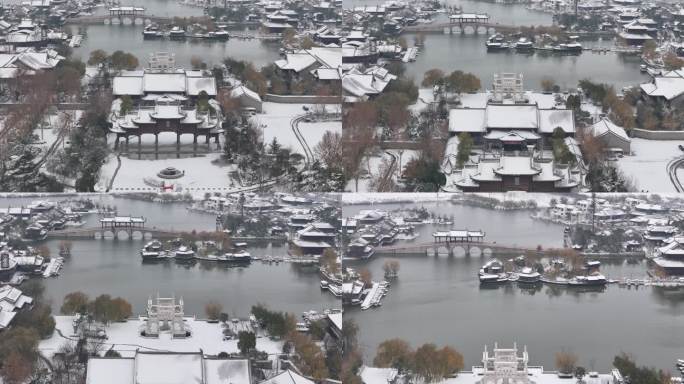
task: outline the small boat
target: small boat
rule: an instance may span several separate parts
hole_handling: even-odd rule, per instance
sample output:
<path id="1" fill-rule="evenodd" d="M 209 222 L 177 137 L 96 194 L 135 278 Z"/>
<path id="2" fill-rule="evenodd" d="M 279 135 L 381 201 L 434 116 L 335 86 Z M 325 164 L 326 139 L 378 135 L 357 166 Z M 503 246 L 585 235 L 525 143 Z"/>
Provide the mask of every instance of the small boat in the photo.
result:
<path id="1" fill-rule="evenodd" d="M 534 47 L 532 42 L 526 38 L 522 37 L 515 43 L 515 49 L 519 51 L 529 51 L 533 50 Z"/>
<path id="2" fill-rule="evenodd" d="M 509 280 L 506 274 L 490 274 L 484 273 L 486 274 L 479 274 L 479 278 L 480 284 L 500 284 L 508 282 Z"/>
<path id="3" fill-rule="evenodd" d="M 541 283 L 541 274 L 529 267 L 525 267 L 518 273 L 518 277 L 517 282 L 524 285 L 531 285 Z"/>
<path id="4" fill-rule="evenodd" d="M 485 43 L 485 45 L 487 49 L 487 51 L 498 51 L 505 50 L 509 48 L 509 45 L 504 41 L 504 37 L 500 34 L 496 34 L 488 39 Z"/>
<path id="5" fill-rule="evenodd" d="M 574 42 L 572 43 L 562 43 L 553 48 L 555 52 L 568 53 L 581 53 L 583 49 L 582 45 L 580 43 Z"/>
<path id="6" fill-rule="evenodd" d="M 214 38 L 218 40 L 227 40 L 229 37 L 229 33 L 226 31 L 221 29 L 210 33 L 213 37 Z"/>
<path id="7" fill-rule="evenodd" d="M 251 263 L 252 259 L 251 254 L 244 250 L 237 251 L 227 252 L 220 256 L 216 257 L 216 261 L 223 262 L 241 264 L 247 264 Z"/>
<path id="8" fill-rule="evenodd" d="M 489 261 L 480 269 L 480 273 L 483 274 L 498 274 L 503 273 L 503 265 L 501 261 L 497 259 L 494 259 Z"/>
<path id="9" fill-rule="evenodd" d="M 608 282 L 604 275 L 597 273 L 592 274 L 584 276 L 578 276 L 568 281 L 568 285 L 573 286 L 605 286 Z"/>
<path id="10" fill-rule="evenodd" d="M 190 248 L 186 246 L 180 246 L 175 252 L 174 254 L 176 259 L 179 260 L 189 260 L 193 259 L 195 255 L 195 251 Z"/>
<path id="11" fill-rule="evenodd" d="M 146 39 L 155 39 L 163 37 L 163 32 L 159 30 L 159 28 L 155 25 L 150 25 L 146 26 L 143 31 L 143 38 Z"/>
<path id="12" fill-rule="evenodd" d="M 186 35 L 185 31 L 178 27 L 179 26 L 174 26 L 169 32 L 169 38 L 175 40 L 180 40 L 185 39 Z"/>
<path id="13" fill-rule="evenodd" d="M 140 252 L 143 261 L 157 260 L 162 256 L 163 248 L 161 243 L 157 240 L 153 240 L 144 245 L 144 246 Z"/>
<path id="14" fill-rule="evenodd" d="M 342 295 L 342 287 L 337 285 L 330 284 L 328 287 L 328 289 L 333 295 L 337 297 L 341 297 Z"/>
<path id="15" fill-rule="evenodd" d="M 321 279 L 320 284 L 321 289 L 328 289 L 329 284 L 328 281 L 324 280 L 322 280 Z"/>

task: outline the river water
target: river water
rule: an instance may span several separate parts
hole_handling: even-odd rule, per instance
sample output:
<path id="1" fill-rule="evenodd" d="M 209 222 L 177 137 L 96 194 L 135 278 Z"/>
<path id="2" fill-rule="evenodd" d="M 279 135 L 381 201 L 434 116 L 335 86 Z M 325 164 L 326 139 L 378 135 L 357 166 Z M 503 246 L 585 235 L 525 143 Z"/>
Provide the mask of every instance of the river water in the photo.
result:
<path id="1" fill-rule="evenodd" d="M 86 35 L 81 46 L 73 50 L 73 55 L 87 61 L 91 51 L 102 49 L 110 53 L 120 50 L 134 54 L 139 60 L 141 66 L 146 66 L 150 54 L 157 52 L 170 52 L 175 54 L 176 62 L 179 67 L 190 68 L 191 58 L 197 57 L 209 65 L 220 64 L 227 57 L 251 62 L 258 68 L 272 63 L 279 58 L 279 43 L 253 39 L 231 39 L 227 41 L 198 41 L 190 39 L 183 41 L 165 39 L 153 40 L 144 40 L 142 34 L 144 26 L 118 25 L 91 25 L 85 27 Z M 72 27 L 73 32 L 77 29 Z"/>
<path id="2" fill-rule="evenodd" d="M 567 348 L 578 355 L 580 364 L 588 369 L 609 370 L 614 356 L 622 351 L 633 354 L 639 363 L 675 372 L 674 361 L 681 356 L 684 339 L 684 290 L 668 290 L 657 288 L 628 289 L 610 285 L 603 291 L 582 291 L 543 286 L 534 290 L 522 289 L 513 284 L 493 289 L 481 289 L 476 274 L 488 257 L 429 257 L 424 255 L 396 256 L 400 263 L 399 275 L 379 308 L 362 311 L 356 307 L 346 310 L 345 315 L 355 320 L 359 326 L 361 344 L 366 362 L 372 362 L 378 344 L 386 339 L 399 337 L 408 341 L 415 347 L 427 342 L 450 345 L 464 354 L 466 368 L 478 363 L 484 344 L 527 345 L 532 363 L 554 370 L 554 353 Z M 552 247 L 562 245 L 563 226 L 531 220 L 528 212 L 507 212 L 439 203 L 424 203 L 425 207 L 437 214 L 455 216 L 454 228 L 483 229 L 486 233 L 486 241 L 504 244 Z M 603 262 L 602 271 L 608 278 L 645 277 L 646 263 L 631 265 L 619 261 L 614 263 Z M 366 266 L 377 279 L 381 277 L 385 257 L 377 257 L 366 263 L 350 263 L 355 267 Z M 392 209 L 400 205 L 380 205 L 371 206 L 344 206 L 344 216 L 350 216 L 362 209 Z M 418 228 L 421 236 L 416 242 L 428 240 L 434 228 L 423 226 Z"/>
<path id="3" fill-rule="evenodd" d="M 458 69 L 476 74 L 482 81 L 483 87 L 490 87 L 493 73 L 506 72 L 524 73 L 525 87 L 538 90 L 542 79 L 551 78 L 564 89 L 575 88 L 579 80 L 587 78 L 595 81 L 609 83 L 619 88 L 647 81 L 648 77 L 639 71 L 640 61 L 638 57 L 607 53 L 600 54 L 587 52 L 577 56 L 563 56 L 538 53 L 530 55 L 512 52 L 504 53 L 487 53 L 484 44 L 487 35 L 458 35 L 428 34 L 423 49 L 415 62 L 406 65 L 407 74 L 419 83 L 427 69 L 438 68 L 448 72 Z M 142 26 L 120 25 L 91 25 L 80 28 L 87 35 L 80 47 L 74 49 L 74 55 L 86 61 L 92 50 L 101 49 L 111 52 L 118 50 L 131 52 L 139 58 L 141 65 L 145 65 L 150 53 L 162 51 L 175 53 L 178 66 L 189 67 L 191 58 L 197 57 L 209 64 L 218 64 L 227 57 L 250 61 L 259 67 L 272 63 L 279 58 L 278 43 L 235 39 L 224 42 L 212 42 L 156 40 L 142 40 Z M 465 12 L 487 13 L 493 22 L 509 25 L 549 25 L 553 22 L 550 14 L 529 10 L 520 4 L 506 5 L 468 0 L 451 0 L 450 5 L 460 5 Z M 159 16 L 200 16 L 204 13 L 201 8 L 184 5 L 172 0 L 145 0 L 125 4 L 145 7 L 147 13 Z M 347 0 L 345 7 L 380 4 L 382 0 Z M 586 47 L 609 47 L 613 45 L 612 40 L 602 41 L 582 41 Z M 96 15 L 105 12 L 105 8 L 96 8 Z M 410 45 L 414 35 L 405 34 Z M 72 25 L 71 31 L 75 33 L 80 29 Z M 444 19 L 446 15 L 439 15 L 438 19 Z"/>
<path id="4" fill-rule="evenodd" d="M 132 303 L 135 313 L 144 313 L 147 298 L 158 294 L 162 296 L 169 295 L 184 296 L 186 314 L 204 316 L 204 305 L 211 300 L 220 301 L 225 312 L 237 316 L 246 316 L 253 304 L 266 303 L 270 308 L 297 314 L 307 310 L 321 310 L 327 308 L 340 308 L 339 302 L 330 294 L 320 290 L 318 272 L 312 268 L 297 267 L 289 263 L 265 264 L 254 262 L 248 267 L 232 268 L 207 262 L 199 262 L 193 265 L 176 264 L 172 261 L 143 265 L 139 253 L 146 240 L 110 240 L 73 240 L 72 256 L 67 260 L 58 277 L 45 280 L 46 296 L 51 299 L 54 311 L 58 311 L 63 298 L 67 293 L 80 290 L 92 297 L 105 293 L 125 298 Z M 116 206 L 120 215 L 141 215 L 147 218 L 146 226 L 174 230 L 215 230 L 215 215 L 186 210 L 186 204 L 161 204 L 108 196 L 101 196 L 94 199 L 103 205 Z M 247 249 L 253 256 L 286 256 L 286 245 L 264 244 Z M 0 198 L 0 207 L 25 205 L 36 198 L 5 198 Z M 84 228 L 99 226 L 99 216 L 95 214 L 86 215 Z M 49 247 L 52 255 L 57 255 L 60 240 L 48 240 L 43 243 Z M 49 197 L 53 202 L 59 198 Z"/>
<path id="5" fill-rule="evenodd" d="M 141 66 L 145 65 L 150 54 L 156 52 L 171 52 L 175 54 L 178 66 L 188 68 L 193 57 L 199 58 L 208 64 L 220 64 L 224 58 L 229 57 L 236 59 L 249 61 L 260 67 L 270 64 L 279 58 L 279 42 L 266 42 L 254 39 L 247 40 L 241 39 L 232 39 L 222 42 L 195 41 L 191 39 L 184 41 L 171 41 L 167 39 L 151 40 L 144 40 L 142 34 L 144 26 L 140 25 L 103 25 L 69 26 L 71 33 L 83 33 L 85 37 L 80 47 L 73 49 L 73 55 L 86 61 L 93 50 L 102 49 L 110 53 L 119 50 L 132 53 L 139 59 Z M 121 5 L 132 5 L 146 8 L 146 14 L 162 17 L 195 17 L 204 15 L 203 8 L 185 5 L 173 0 L 144 0 L 142 1 L 123 1 Z M 107 7 L 99 7 L 94 9 L 94 15 L 107 14 Z M 254 34 L 253 30 L 232 31 L 243 34 Z"/>
<path id="6" fill-rule="evenodd" d="M 641 62 L 638 57 L 612 53 L 593 53 L 588 51 L 576 56 L 564 56 L 545 53 L 524 54 L 512 52 L 487 53 L 484 43 L 488 35 L 458 34 L 451 35 L 436 33 L 426 34 L 425 44 L 415 62 L 406 64 L 406 74 L 419 83 L 427 70 L 437 68 L 447 72 L 458 70 L 474 73 L 481 79 L 483 87 L 487 88 L 491 86 L 493 74 L 502 72 L 523 73 L 525 80 L 525 88 L 530 89 L 540 89 L 541 80 L 548 78 L 552 79 L 564 90 L 576 88 L 579 80 L 586 79 L 613 85 L 618 89 L 648 81 L 648 76 L 641 73 L 639 69 Z M 462 7 L 464 13 L 487 13 L 490 17 L 490 22 L 506 25 L 551 25 L 553 21 L 550 14 L 526 9 L 522 4 L 505 5 L 471 0 L 449 0 L 448 4 Z M 344 5 L 347 8 L 369 5 L 383 4 L 384 0 L 347 0 Z M 612 40 L 597 40 L 593 41 L 582 41 L 583 47 L 610 48 L 614 44 Z M 405 34 L 408 44 L 413 44 L 414 34 Z M 434 23 L 446 21 L 446 15 L 438 15 Z"/>

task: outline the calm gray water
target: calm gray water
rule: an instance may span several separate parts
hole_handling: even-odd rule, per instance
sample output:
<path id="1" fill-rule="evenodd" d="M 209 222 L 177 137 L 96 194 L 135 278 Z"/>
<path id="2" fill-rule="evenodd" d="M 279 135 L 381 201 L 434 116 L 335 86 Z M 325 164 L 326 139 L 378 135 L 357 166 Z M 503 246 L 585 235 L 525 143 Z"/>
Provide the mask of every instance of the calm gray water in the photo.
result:
<path id="1" fill-rule="evenodd" d="M 485 13 L 489 15 L 491 22 L 496 22 L 508 25 L 550 25 L 552 22 L 552 15 L 550 14 L 526 9 L 524 5 L 516 4 L 506 5 L 470 0 L 449 0 L 441 2 L 453 6 L 460 6 L 464 13 Z M 344 0 L 343 7 L 347 9 L 367 5 L 382 5 L 386 0 Z"/>
<path id="2" fill-rule="evenodd" d="M 603 292 L 560 289 L 544 286 L 534 290 L 523 290 L 513 285 L 492 289 L 481 289 L 476 276 L 479 268 L 489 258 L 483 257 L 431 257 L 416 255 L 397 257 L 401 264 L 398 280 L 394 283 L 380 308 L 361 311 L 357 308 L 347 310 L 344 315 L 355 320 L 360 328 L 360 339 L 366 361 L 371 362 L 378 344 L 386 339 L 398 337 L 409 341 L 414 347 L 428 342 L 451 345 L 463 353 L 467 368 L 478 363 L 484 344 L 501 343 L 527 345 L 533 363 L 554 369 L 554 354 L 563 348 L 570 349 L 579 356 L 581 364 L 589 369 L 609 370 L 614 356 L 622 351 L 632 353 L 640 363 L 674 371 L 674 360 L 681 357 L 684 340 L 684 290 L 669 290 L 646 288 L 628 290 L 615 285 L 607 287 Z M 481 228 L 487 232 L 487 240 L 502 243 L 554 246 L 562 242 L 562 226 L 533 221 L 520 212 L 505 212 L 441 204 L 427 206 L 442 215 L 452 212 L 456 215 L 455 228 Z M 645 265 L 609 264 L 603 262 L 602 272 L 611 278 L 645 276 Z M 380 279 L 385 258 L 376 258 L 367 263 L 352 263 L 356 267 L 367 266 L 374 276 Z M 346 206 L 346 215 L 369 206 Z M 423 237 L 432 232 L 430 227 L 419 227 Z M 375 205 L 379 210 L 385 205 Z"/>
<path id="3" fill-rule="evenodd" d="M 614 54 L 597 54 L 586 52 L 577 56 L 564 56 L 538 53 L 530 55 L 511 52 L 487 53 L 485 46 L 487 35 L 447 35 L 435 33 L 426 35 L 425 45 L 415 62 L 406 65 L 406 73 L 419 83 L 428 69 L 438 68 L 448 72 L 460 70 L 476 74 L 482 81 L 483 87 L 490 87 L 493 74 L 503 72 L 523 73 L 526 89 L 540 89 L 541 79 L 551 78 L 564 89 L 576 88 L 578 81 L 586 78 L 599 82 L 611 84 L 619 88 L 644 82 L 649 80 L 648 76 L 642 74 L 639 70 L 640 61 L 639 57 Z M 522 4 L 507 5 L 468 0 L 450 0 L 449 5 L 460 5 L 465 13 L 487 13 L 492 23 L 527 26 L 532 25 L 552 25 L 552 18 L 550 14 L 528 10 Z M 347 0 L 343 6 L 350 8 L 357 6 L 383 4 L 383 0 Z M 585 47 L 599 47 L 608 48 L 614 45 L 612 41 L 581 41 Z M 435 22 L 446 21 L 446 15 L 437 15 Z M 415 35 L 405 34 L 407 41 L 412 44 Z"/>
<path id="4" fill-rule="evenodd" d="M 93 50 L 102 49 L 109 52 L 120 50 L 132 53 L 137 56 L 142 67 L 146 64 L 150 53 L 157 52 L 175 52 L 177 64 L 183 67 L 189 68 L 191 59 L 196 56 L 209 64 L 220 64 L 223 59 L 227 57 L 253 62 L 258 68 L 271 63 L 279 58 L 278 51 L 279 45 L 275 43 L 269 43 L 258 40 L 246 40 L 234 39 L 224 42 L 179 41 L 171 41 L 167 39 L 155 40 L 144 40 L 142 34 L 143 26 L 121 25 L 107 25 L 72 26 L 68 27 L 72 33 L 85 33 L 85 38 L 80 47 L 74 49 L 74 55 L 86 61 Z M 204 16 L 203 8 L 184 5 L 174 0 L 139 0 L 137 1 L 123 1 L 121 5 L 132 5 L 146 8 L 146 14 L 163 17 L 181 17 Z M 107 7 L 99 7 L 94 9 L 94 15 L 107 14 Z M 246 30 L 239 33 L 255 33 Z"/>
<path id="5" fill-rule="evenodd" d="M 485 241 L 527 247 L 535 247 L 540 244 L 543 248 L 563 247 L 563 226 L 534 220 L 530 216 L 531 211 L 510 211 L 504 212 L 468 206 L 458 205 L 447 202 L 427 202 L 411 204 L 400 203 L 368 205 L 344 205 L 343 210 L 344 217 L 350 217 L 364 209 L 378 209 L 388 211 L 423 207 L 438 215 L 449 217 L 453 216 L 454 221 L 453 229 L 483 230 L 486 234 Z M 432 232 L 451 229 L 453 227 L 445 226 L 421 225 L 416 227 L 419 237 L 414 242 L 422 243 L 432 241 Z"/>
<path id="6" fill-rule="evenodd" d="M 541 81 L 546 78 L 552 79 L 563 89 L 576 88 L 579 81 L 586 78 L 596 82 L 612 84 L 618 89 L 648 81 L 648 76 L 641 73 L 639 69 L 641 62 L 638 56 L 634 56 L 611 53 L 594 53 L 587 51 L 575 56 L 565 56 L 545 53 L 523 54 L 512 51 L 488 53 L 484 45 L 487 36 L 481 35 L 456 35 L 430 34 L 426 36 L 425 45 L 415 62 L 406 64 L 406 75 L 414 78 L 417 84 L 421 83 L 424 73 L 430 69 L 438 68 L 448 73 L 455 70 L 461 70 L 473 73 L 481 79 L 483 88 L 491 88 L 493 74 L 502 72 L 523 73 L 525 89 L 541 89 Z M 582 41 L 585 46 L 599 46 L 607 48 L 613 45 L 612 41 Z M 406 35 L 409 42 L 413 40 L 412 35 Z"/>
<path id="7" fill-rule="evenodd" d="M 141 66 L 145 66 L 150 54 L 156 52 L 170 52 L 175 54 L 177 66 L 189 68 L 191 59 L 196 56 L 210 65 L 215 64 L 220 64 L 224 58 L 229 57 L 236 59 L 249 61 L 259 68 L 272 63 L 279 58 L 278 43 L 255 40 L 231 39 L 224 42 L 197 41 L 190 39 L 183 41 L 172 41 L 167 39 L 151 40 L 144 40 L 142 34 L 143 26 L 119 25 L 92 25 L 85 28 L 86 36 L 81 46 L 74 49 L 73 54 L 86 62 L 92 50 L 102 49 L 111 53 L 117 50 L 122 50 L 134 54 L 139 60 Z M 76 32 L 75 27 L 71 30 Z"/>
<path id="8" fill-rule="evenodd" d="M 263 302 L 273 309 L 299 314 L 304 311 L 340 307 L 339 302 L 331 294 L 321 291 L 318 285 L 320 279 L 315 269 L 296 267 L 288 263 L 267 265 L 256 261 L 248 267 L 234 268 L 201 262 L 193 265 L 183 265 L 172 262 L 142 264 L 138 251 L 145 244 L 144 240 L 111 240 L 81 240 L 73 241 L 72 255 L 66 262 L 58 277 L 45 280 L 46 294 L 53 302 L 53 309 L 57 311 L 65 294 L 79 289 L 92 297 L 104 293 L 124 297 L 133 304 L 135 313 L 144 313 L 147 297 L 155 294 L 184 296 L 187 314 L 204 315 L 204 306 L 210 299 L 222 303 L 225 312 L 238 316 L 247 316 L 252 305 Z M 119 215 L 144 215 L 148 220 L 146 226 L 178 230 L 213 230 L 215 225 L 215 215 L 187 211 L 185 204 L 160 204 L 103 196 L 97 198 L 101 204 L 117 206 Z M 249 252 L 256 256 L 286 256 L 285 245 L 272 246 L 265 244 L 259 248 L 250 247 Z M 25 205 L 36 198 L 0 198 L 0 207 Z M 99 215 L 92 214 L 87 217 L 86 227 L 98 225 Z M 54 254 L 58 253 L 59 240 L 44 241 Z"/>

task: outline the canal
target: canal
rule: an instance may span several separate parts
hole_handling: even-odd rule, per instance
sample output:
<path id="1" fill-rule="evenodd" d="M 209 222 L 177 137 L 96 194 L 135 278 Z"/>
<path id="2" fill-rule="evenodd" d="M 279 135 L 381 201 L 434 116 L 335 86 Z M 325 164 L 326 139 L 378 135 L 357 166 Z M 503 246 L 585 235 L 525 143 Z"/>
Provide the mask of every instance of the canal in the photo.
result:
<path id="1" fill-rule="evenodd" d="M 532 364 L 543 365 L 547 369 L 555 369 L 554 355 L 562 349 L 570 350 L 579 356 L 579 364 L 590 370 L 608 371 L 614 356 L 622 351 L 633 354 L 639 363 L 673 371 L 675 358 L 681 358 L 681 347 L 684 343 L 684 290 L 645 287 L 629 289 L 611 285 L 601 291 L 572 289 L 544 286 L 534 289 L 522 289 L 513 284 L 492 289 L 481 289 L 477 277 L 478 270 L 488 257 L 430 257 L 423 255 L 394 257 L 400 262 L 399 278 L 394 282 L 381 307 L 362 311 L 357 307 L 347 309 L 344 315 L 356 321 L 360 329 L 359 338 L 366 361 L 370 363 L 380 342 L 392 338 L 403 338 L 416 347 L 424 343 L 449 344 L 464 354 L 466 369 L 478 363 L 484 344 L 527 345 Z M 486 233 L 486 241 L 505 244 L 557 246 L 562 244 L 563 227 L 530 219 L 529 212 L 509 212 L 441 203 L 415 203 L 441 215 L 454 215 L 454 228 L 483 229 Z M 617 261 L 613 263 L 603 262 L 602 271 L 608 278 L 645 277 L 646 263 L 633 264 Z M 365 263 L 355 262 L 348 264 L 355 268 L 367 267 L 376 279 L 382 278 L 384 257 L 376 257 Z M 344 216 L 350 216 L 362 209 L 395 209 L 399 204 L 376 204 L 372 206 L 353 205 L 344 207 Z M 419 228 L 421 238 L 414 240 L 428 239 L 434 228 L 423 226 Z"/>
<path id="2" fill-rule="evenodd" d="M 79 290 L 92 297 L 105 293 L 125 298 L 132 303 L 135 313 L 144 313 L 147 297 L 158 295 L 184 296 L 186 314 L 204 316 L 204 305 L 211 300 L 220 302 L 225 312 L 235 316 L 246 316 L 254 304 L 263 303 L 276 310 L 292 312 L 298 316 L 302 311 L 340 307 L 339 302 L 329 293 L 320 290 L 318 271 L 311 267 L 300 267 L 289 263 L 267 264 L 257 261 L 246 267 L 233 268 L 208 262 L 200 262 L 190 265 L 177 264 L 173 261 L 156 263 L 142 263 L 139 252 L 146 240 L 72 240 L 72 255 L 66 261 L 58 277 L 45 279 L 46 295 L 52 302 L 53 311 L 57 312 L 65 294 Z M 110 196 L 92 197 L 98 203 L 104 206 L 116 206 L 119 215 L 142 215 L 147 218 L 146 226 L 174 230 L 184 230 L 210 231 L 215 229 L 215 215 L 186 210 L 188 205 L 180 203 L 163 204 Z M 264 244 L 247 249 L 254 256 L 286 256 L 286 243 L 278 244 Z M 40 198 L 16 198 L 2 197 L 0 201 L 0 207 L 18 207 Z M 85 227 L 99 226 L 99 216 L 95 214 L 86 215 Z M 50 248 L 51 255 L 57 255 L 60 241 L 55 239 L 42 242 Z M 61 199 L 51 196 L 50 202 Z"/>

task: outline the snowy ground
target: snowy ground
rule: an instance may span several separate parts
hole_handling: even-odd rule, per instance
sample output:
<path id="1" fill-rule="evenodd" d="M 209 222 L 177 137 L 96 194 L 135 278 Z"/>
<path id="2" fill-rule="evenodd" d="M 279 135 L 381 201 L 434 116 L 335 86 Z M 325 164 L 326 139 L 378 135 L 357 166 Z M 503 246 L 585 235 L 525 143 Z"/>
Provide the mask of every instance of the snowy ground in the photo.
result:
<path id="1" fill-rule="evenodd" d="M 373 192 L 370 185 L 372 180 L 380 176 L 380 167 L 384 160 L 391 162 L 393 154 L 397 162 L 396 169 L 391 177 L 396 181 L 400 175 L 399 168 L 399 160 L 401 160 L 401 166 L 402 172 L 410 160 L 419 157 L 421 151 L 415 150 L 400 150 L 391 149 L 389 150 L 380 150 L 363 160 L 360 167 L 367 172 L 367 175 L 359 179 L 358 184 L 358 192 Z M 356 182 L 352 177 L 346 185 L 345 191 L 352 192 L 356 192 Z"/>
<path id="2" fill-rule="evenodd" d="M 106 328 L 107 337 L 102 348 L 102 355 L 111 347 L 125 357 L 134 355 L 136 349 L 147 351 L 196 352 L 201 349 L 205 354 L 214 355 L 222 352 L 233 353 L 240 352 L 237 346 L 238 340 L 223 340 L 222 329 L 220 323 L 210 323 L 192 318 L 186 318 L 186 323 L 191 330 L 193 336 L 183 339 L 173 339 L 170 334 L 161 334 L 159 338 L 145 338 L 140 336 L 140 330 L 144 325 L 144 321 L 139 319 L 132 320 L 122 323 L 113 323 Z M 40 342 L 39 349 L 44 356 L 51 358 L 61 346 L 75 338 L 72 324 L 73 316 L 55 316 L 56 330 L 50 338 Z M 272 355 L 282 352 L 282 342 L 274 341 L 264 337 L 257 337 L 257 349 Z"/>
<path id="3" fill-rule="evenodd" d="M 444 193 L 443 194 L 437 193 L 384 193 L 380 194 L 372 193 L 355 193 L 351 194 L 342 194 L 342 201 L 343 205 L 382 203 L 392 203 L 409 201 L 414 202 L 447 201 L 453 198 L 454 194 Z"/>
<path id="4" fill-rule="evenodd" d="M 111 190 L 112 192 L 135 191 L 160 191 L 157 187 L 145 182 L 147 180 L 162 181 L 156 174 L 166 167 L 174 167 L 181 171 L 185 171 L 185 175 L 178 179 L 165 181 L 164 183 L 173 185 L 175 191 L 182 190 L 186 191 L 199 190 L 217 190 L 226 191 L 240 186 L 238 182 L 232 179 L 229 172 L 234 169 L 234 165 L 228 166 L 215 165 L 211 162 L 220 160 L 221 153 L 212 153 L 199 157 L 190 157 L 178 159 L 174 158 L 155 160 L 140 160 L 121 157 L 121 167 L 116 175 Z M 118 164 L 116 156 L 110 156 L 107 162 L 102 169 L 98 186 L 100 190 L 106 190 L 109 182 L 114 174 Z"/>
<path id="5" fill-rule="evenodd" d="M 259 125 L 263 131 L 263 140 L 265 144 L 270 144 L 275 136 L 282 147 L 291 149 L 304 155 L 304 151 L 291 128 L 291 120 L 295 117 L 306 113 L 305 107 L 310 111 L 315 110 L 322 107 L 308 104 L 289 104 L 268 102 L 264 102 L 262 106 L 263 113 L 258 114 L 251 118 Z M 312 151 L 326 130 L 341 132 L 342 126 L 341 121 L 335 122 L 323 122 L 301 123 L 300 130 Z M 341 106 L 333 104 L 323 106 L 328 113 L 339 113 Z"/>
<path id="6" fill-rule="evenodd" d="M 168 132 L 160 134 L 158 143 L 160 154 L 156 160 L 150 152 L 154 149 L 154 135 L 144 135 L 141 140 L 142 155 L 140 160 L 137 156 L 138 142 L 136 137 L 129 142 L 128 156 L 121 156 L 121 164 L 110 190 L 114 192 L 135 191 L 159 191 L 158 185 L 164 180 L 156 176 L 158 172 L 167 167 L 173 167 L 186 172 L 182 178 L 164 181 L 166 185 L 173 185 L 174 191 L 184 191 L 188 192 L 199 191 L 238 191 L 241 187 L 239 180 L 231 178 L 231 172 L 235 170 L 235 165 L 220 165 L 221 154 L 216 152 L 216 145 L 212 140 L 208 148 L 203 139 L 199 138 L 197 149 L 198 157 L 190 157 L 193 150 L 193 135 L 181 135 L 181 146 L 182 158 L 176 158 L 176 134 Z M 262 113 L 252 117 L 263 130 L 263 141 L 269 145 L 275 136 L 281 145 L 303 154 L 304 150 L 292 130 L 290 123 L 293 118 L 305 113 L 305 106 L 310 112 L 323 108 L 330 113 L 340 113 L 340 105 L 315 106 L 303 104 L 286 104 L 265 102 Z M 312 152 L 326 131 L 342 133 L 342 121 L 323 121 L 321 122 L 303 122 L 299 124 L 299 129 Z M 118 165 L 117 156 L 111 155 L 102 169 L 98 189 L 103 191 L 107 189 Z M 114 146 L 113 137 L 109 137 L 110 147 Z M 125 142 L 119 141 L 120 150 Z"/>
<path id="7" fill-rule="evenodd" d="M 339 121 L 313 122 L 303 122 L 299 124 L 299 129 L 302 135 L 305 139 L 311 151 L 315 151 L 315 147 L 321 140 L 326 131 L 331 131 L 330 132 L 342 134 L 342 123 L 340 119 Z M 294 149 L 298 152 L 302 152 L 301 146 L 297 145 Z"/>
<path id="8" fill-rule="evenodd" d="M 378 152 L 366 157 L 360 164 L 360 168 L 365 171 L 363 176 L 358 181 L 358 191 L 357 188 L 357 184 L 354 178 L 350 179 L 344 191 L 353 192 L 371 192 L 371 181 L 379 176 L 379 168 L 384 159 L 391 162 L 391 156 L 383 151 L 378 151 Z"/>
<path id="9" fill-rule="evenodd" d="M 667 140 L 663 141 L 632 138 L 631 145 L 632 155 L 623 157 L 617 161 L 618 167 L 623 171 L 626 176 L 632 178 L 637 191 L 665 193 L 676 191 L 668 176 L 666 169 L 668 162 L 672 159 L 683 155 L 682 151 L 677 146 L 684 145 L 684 141 L 675 141 Z M 684 181 L 684 174 L 680 171 L 680 176 Z"/>

